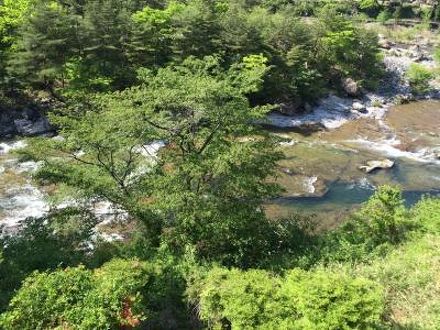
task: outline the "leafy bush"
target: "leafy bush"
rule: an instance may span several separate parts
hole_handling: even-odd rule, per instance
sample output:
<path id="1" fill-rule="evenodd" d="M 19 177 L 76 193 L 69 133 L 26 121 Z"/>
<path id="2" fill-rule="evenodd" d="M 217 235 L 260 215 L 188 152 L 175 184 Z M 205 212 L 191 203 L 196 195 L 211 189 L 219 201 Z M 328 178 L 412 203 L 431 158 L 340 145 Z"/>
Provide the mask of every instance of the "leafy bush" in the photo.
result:
<path id="1" fill-rule="evenodd" d="M 299 316 L 294 328 L 305 329 L 366 329 L 378 324 L 384 309 L 382 287 L 364 278 L 353 278 L 342 273 L 334 273 L 324 269 L 311 272 L 307 272 L 300 270 L 294 270 L 288 273 L 281 289 L 283 296 L 290 301 L 292 306 L 296 306 Z"/>
<path id="2" fill-rule="evenodd" d="M 415 224 L 421 227 L 422 231 L 434 234 L 440 234 L 440 199 L 430 198 L 424 198 L 411 210 L 412 218 Z"/>
<path id="3" fill-rule="evenodd" d="M 300 270 L 292 270 L 284 277 L 277 277 L 264 271 L 252 270 L 245 272 L 234 270 L 217 269 L 209 271 L 199 293 L 201 318 L 207 322 L 209 326 L 220 329 L 226 327 L 241 329 L 362 329 L 370 327 L 379 322 L 384 307 L 381 287 L 370 281 L 362 278 L 355 279 L 340 273 L 331 273 L 320 270 L 307 272 Z"/>
<path id="4" fill-rule="evenodd" d="M 406 75 L 412 88 L 415 93 L 420 94 L 428 92 L 430 89 L 430 80 L 434 78 L 434 73 L 430 69 L 423 65 L 414 63 L 410 65 Z"/>
<path id="5" fill-rule="evenodd" d="M 401 242 L 406 236 L 407 231 L 413 226 L 413 222 L 409 219 L 400 190 L 389 186 L 383 186 L 363 205 L 361 209 L 352 216 L 350 220 L 339 229 L 326 235 L 321 238 L 321 244 L 318 249 L 317 253 L 322 260 L 331 261 L 348 261 L 365 260 L 371 258 L 371 254 L 381 254 L 389 251 L 392 245 Z"/>
<path id="6" fill-rule="evenodd" d="M 376 19 L 377 21 L 383 24 L 385 23 L 392 18 L 392 14 L 387 10 L 385 10 L 380 12 Z"/>
<path id="7" fill-rule="evenodd" d="M 282 307 L 277 304 L 276 297 L 280 284 L 279 279 L 271 276 L 264 271 L 252 270 L 245 272 L 236 269 L 231 271 L 224 269 L 217 268 L 209 272 L 203 286 L 200 295 L 200 317 L 213 325 L 230 324 L 232 328 L 245 329 L 256 328 L 264 324 L 272 318 L 276 318 L 277 307 Z"/>
<path id="8" fill-rule="evenodd" d="M 435 61 L 438 63 L 436 64 L 440 64 L 440 47 L 436 47 L 438 48 L 435 48 L 434 52 L 434 56 L 433 54 Z M 439 7 L 440 9 L 440 6 Z"/>
<path id="9" fill-rule="evenodd" d="M 62 266 L 75 266 L 82 262 L 86 264 L 92 257 L 90 245 L 85 243 L 90 242 L 97 221 L 95 217 L 87 211 L 75 208 L 68 208 L 50 213 L 46 218 L 29 218 L 19 223 L 16 233 L 1 232 L 0 244 L 3 248 L 3 262 L 0 268 L 0 312 L 6 306 L 14 290 L 18 289 L 22 280 L 28 275 L 36 270 L 44 271 Z"/>
<path id="10" fill-rule="evenodd" d="M 106 264 L 94 271 L 87 270 L 83 266 L 52 272 L 35 273 L 27 278 L 11 302 L 8 311 L 1 316 L 0 325 L 5 329 L 41 329 L 52 328 L 87 329 L 107 329 L 125 325 L 136 326 L 149 315 L 144 313 L 140 292 L 146 287 L 154 273 L 154 269 L 148 264 L 137 261 L 125 261 L 116 259 Z"/>

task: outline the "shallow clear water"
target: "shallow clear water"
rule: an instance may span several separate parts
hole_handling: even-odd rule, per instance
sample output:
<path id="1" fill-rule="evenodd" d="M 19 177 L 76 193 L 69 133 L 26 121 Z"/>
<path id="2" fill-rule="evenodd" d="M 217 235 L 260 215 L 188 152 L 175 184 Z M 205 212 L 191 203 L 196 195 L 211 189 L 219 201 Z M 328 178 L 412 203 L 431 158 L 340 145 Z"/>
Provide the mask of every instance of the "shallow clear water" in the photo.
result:
<path id="1" fill-rule="evenodd" d="M 274 133 L 296 142 L 286 143 L 281 145 L 287 157 L 281 163 L 281 169 L 278 182 L 286 188 L 284 196 L 267 207 L 269 215 L 275 217 L 286 216 L 293 211 L 316 215 L 324 227 L 332 226 L 338 223 L 372 195 L 376 187 L 386 184 L 394 185 L 400 187 L 408 205 L 412 205 L 424 195 L 440 195 L 440 101 L 424 101 L 392 108 L 382 119 L 363 118 L 348 123 L 336 129 L 305 134 L 284 131 Z M 378 170 L 368 175 L 358 168 L 370 160 L 392 159 L 396 163 L 392 169 Z M 309 178 L 314 178 L 316 189 L 310 189 L 307 184 Z"/>

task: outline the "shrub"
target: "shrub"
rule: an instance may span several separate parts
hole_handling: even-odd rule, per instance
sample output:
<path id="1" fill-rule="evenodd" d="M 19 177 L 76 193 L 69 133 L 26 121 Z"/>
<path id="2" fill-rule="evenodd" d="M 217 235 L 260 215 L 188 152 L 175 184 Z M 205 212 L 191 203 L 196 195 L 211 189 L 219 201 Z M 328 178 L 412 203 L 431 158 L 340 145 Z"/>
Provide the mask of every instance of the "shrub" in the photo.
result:
<path id="1" fill-rule="evenodd" d="M 381 11 L 377 17 L 376 20 L 381 23 L 384 24 L 389 20 L 392 18 L 392 14 L 387 10 L 383 10 L 385 11 Z"/>
<path id="2" fill-rule="evenodd" d="M 355 241 L 367 241 L 371 240 L 373 244 L 377 245 L 388 242 L 393 243 L 397 243 L 404 237 L 406 226 L 409 224 L 406 210 L 404 206 L 404 201 L 400 190 L 389 186 L 382 186 L 377 191 L 363 206 L 360 211 L 354 214 L 352 223 L 345 228 L 352 228 L 352 232 Z"/>
<path id="3" fill-rule="evenodd" d="M 414 63 L 415 64 L 411 64 L 407 72 L 407 77 L 411 87 L 415 93 L 420 94 L 428 92 L 430 89 L 429 81 L 434 78 L 434 73 L 430 69 L 423 65 Z"/>
<path id="4" fill-rule="evenodd" d="M 440 323 L 440 279 L 439 275 L 440 263 L 439 253 L 440 245 L 440 239 L 438 235 L 427 234 L 407 242 L 399 247 L 384 258 L 372 258 L 368 264 L 360 264 L 356 266 L 355 273 L 359 276 L 365 276 L 383 285 L 386 289 L 385 301 L 388 307 L 385 318 L 390 324 L 384 328 L 437 330 Z"/>
<path id="5" fill-rule="evenodd" d="M 370 281 L 362 278 L 352 278 L 344 274 L 315 271 L 292 270 L 286 277 L 277 277 L 266 272 L 258 270 L 243 272 L 235 269 L 229 270 L 217 268 L 208 273 L 199 293 L 201 318 L 214 328 L 230 327 L 234 329 L 359 329 L 369 328 L 379 322 L 384 306 L 381 287 Z"/>
<path id="6" fill-rule="evenodd" d="M 423 198 L 412 210 L 412 214 L 413 220 L 417 225 L 421 226 L 422 230 L 423 231 L 434 234 L 440 234 L 440 199 L 430 198 Z"/>
<path id="7" fill-rule="evenodd" d="M 440 47 L 436 47 L 438 48 L 435 48 L 434 52 L 434 56 L 433 54 L 435 61 L 438 63 L 436 64 L 440 64 Z"/>
<path id="8" fill-rule="evenodd" d="M 372 254 L 382 254 L 390 250 L 391 245 L 401 242 L 405 237 L 407 232 L 414 223 L 409 219 L 400 190 L 389 186 L 383 186 L 364 204 L 360 210 L 353 215 L 351 219 L 338 230 L 330 233 L 322 237 L 322 242 L 319 248 L 319 253 L 322 259 L 326 261 L 356 261 L 369 259 Z"/>
<path id="9" fill-rule="evenodd" d="M 3 314 L 0 320 L 0 325 L 5 329 L 41 329 L 52 328 L 87 329 L 104 329 L 115 328 L 125 325 L 136 325 L 147 316 L 143 310 L 140 292 L 149 282 L 154 272 L 150 265 L 136 261 L 125 261 L 116 259 L 104 265 L 93 272 L 81 266 L 53 272 L 36 272 L 25 280 L 22 286 L 10 303 L 9 310 Z"/>
<path id="10" fill-rule="evenodd" d="M 264 271 L 252 270 L 245 272 L 235 269 L 231 270 L 216 268 L 209 272 L 200 293 L 200 315 L 202 319 L 215 326 L 226 325 L 230 325 L 234 328 L 243 329 L 249 329 L 256 328 L 264 324 L 271 318 L 276 318 L 276 314 L 271 314 L 278 309 L 274 306 L 281 307 L 276 304 L 276 295 L 279 289 L 280 279 L 271 276 Z"/>
<path id="11" fill-rule="evenodd" d="M 368 329 L 379 323 L 384 307 L 383 295 L 381 287 L 373 282 L 363 278 L 354 278 L 341 273 L 333 273 L 326 270 L 319 270 L 311 272 L 307 272 L 300 270 L 293 270 L 287 276 L 281 290 L 284 297 L 291 301 L 291 306 L 296 306 L 299 315 L 298 320 L 295 324 L 297 329 Z"/>

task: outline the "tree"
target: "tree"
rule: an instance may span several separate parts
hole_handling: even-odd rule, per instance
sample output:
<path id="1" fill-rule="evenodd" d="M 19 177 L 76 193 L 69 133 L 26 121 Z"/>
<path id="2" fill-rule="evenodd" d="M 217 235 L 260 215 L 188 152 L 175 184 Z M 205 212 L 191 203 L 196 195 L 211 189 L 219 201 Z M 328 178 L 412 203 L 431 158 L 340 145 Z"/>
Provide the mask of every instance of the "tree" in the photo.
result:
<path id="1" fill-rule="evenodd" d="M 18 38 L 14 46 L 14 53 L 10 56 L 9 63 L 11 74 L 17 76 L 24 81 L 42 85 L 52 91 L 56 83 L 64 84 L 65 72 L 64 66 L 68 59 L 73 56 L 78 54 L 80 45 L 78 34 L 78 16 L 67 8 L 55 2 L 37 2 L 33 9 L 33 15 L 29 15 L 21 27 L 19 31 L 20 38 Z"/>
<path id="2" fill-rule="evenodd" d="M 132 32 L 128 46 L 128 56 L 131 62 L 137 67 L 158 67 L 169 63 L 172 59 L 173 30 L 174 31 L 172 23 L 175 15 L 184 10 L 185 6 L 183 3 L 172 2 L 165 8 L 154 8 L 147 6 L 132 15 L 133 25 Z"/>
<path id="3" fill-rule="evenodd" d="M 261 85 L 263 76 L 267 71 L 264 56 L 254 55 L 245 58 L 243 62 L 224 72 L 215 57 L 208 57 L 203 60 L 188 59 L 182 65 L 160 69 L 157 74 L 141 69 L 139 77 L 143 85 L 113 94 L 97 97 L 90 106 L 53 118 L 65 140 L 45 142 L 43 147 L 53 149 L 49 154 L 45 148 L 39 155 L 37 146 L 33 147 L 34 156 L 43 158 L 46 162 L 39 174 L 40 178 L 63 183 L 79 188 L 86 196 L 104 198 L 122 206 L 146 225 L 156 245 L 160 237 L 180 252 L 187 244 L 196 246 L 200 257 L 238 263 L 246 259 L 256 261 L 267 249 L 267 223 L 261 206 L 263 201 L 278 191 L 277 186 L 266 181 L 274 172 L 275 165 L 282 155 L 273 147 L 275 139 L 252 123 L 263 119 L 270 107 L 250 107 L 246 94 L 257 90 Z M 150 154 L 157 140 L 166 145 L 155 155 Z M 261 249 L 254 248 L 257 242 L 261 244 Z"/>
<path id="4" fill-rule="evenodd" d="M 26 12 L 28 11 L 29 7 L 33 2 L 33 0 L 19 0 L 15 1 L 11 0 L 4 0 L 0 5 L 0 37 L 2 43 L 11 43 L 14 39 L 14 35 L 17 28 L 24 22 Z"/>
<path id="5" fill-rule="evenodd" d="M 339 13 L 333 7 L 325 7 L 320 11 L 317 31 L 318 35 L 317 40 L 317 65 L 319 68 L 319 72 L 332 81 L 333 86 L 340 84 L 341 78 L 350 77 L 362 83 L 367 88 L 372 86 L 381 73 L 379 65 L 379 50 L 377 42 L 377 36 L 361 27 L 358 26 L 354 21 Z M 363 70 L 368 67 L 368 71 Z"/>
<path id="6" fill-rule="evenodd" d="M 135 72 L 131 67 L 126 54 L 126 48 L 129 42 L 132 28 L 132 14 L 141 9 L 150 2 L 148 1 L 137 0 L 121 1 L 113 0 L 107 1 L 97 0 L 95 1 L 88 1 L 84 7 L 84 18 L 82 26 L 84 32 L 83 49 L 81 56 L 81 65 L 85 67 L 81 71 L 87 78 L 92 79 L 101 77 L 109 80 L 110 86 L 114 89 L 121 89 L 125 87 L 130 86 L 135 78 Z"/>
<path id="7" fill-rule="evenodd" d="M 8 80 L 7 69 L 6 71 L 8 53 L 11 51 L 11 46 L 16 38 L 17 30 L 24 21 L 25 15 L 33 1 L 29 0 L 21 0 L 17 1 L 5 0 L 0 3 L 0 84 Z"/>

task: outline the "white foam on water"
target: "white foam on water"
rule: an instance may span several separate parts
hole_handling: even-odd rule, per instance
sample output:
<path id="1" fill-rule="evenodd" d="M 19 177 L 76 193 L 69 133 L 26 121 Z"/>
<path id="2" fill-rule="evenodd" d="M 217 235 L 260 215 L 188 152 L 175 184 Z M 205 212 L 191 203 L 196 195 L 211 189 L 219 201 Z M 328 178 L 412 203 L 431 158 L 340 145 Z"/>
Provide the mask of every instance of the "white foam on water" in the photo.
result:
<path id="1" fill-rule="evenodd" d="M 370 190 L 374 190 L 377 188 L 367 179 L 369 178 L 364 177 L 359 180 L 358 180 L 356 184 L 361 188 L 363 189 Z"/>
<path id="2" fill-rule="evenodd" d="M 353 140 L 348 140 L 344 142 L 358 145 L 368 150 L 372 150 L 378 152 L 383 155 L 394 158 L 404 158 L 412 160 L 423 163 L 429 163 L 436 164 L 440 165 L 440 161 L 435 158 L 434 150 L 427 148 L 423 148 L 415 152 L 405 151 L 397 148 L 396 146 L 400 145 L 402 143 L 394 137 L 393 138 L 380 141 L 370 141 L 366 139 L 361 138 Z"/>
<path id="3" fill-rule="evenodd" d="M 93 203 L 92 202 L 91 210 L 93 214 L 97 217 L 101 224 L 108 224 L 117 220 L 124 220 L 128 218 L 128 213 L 125 211 L 119 208 L 112 203 L 108 201 L 98 201 Z"/>
<path id="4" fill-rule="evenodd" d="M 319 177 L 314 176 L 312 177 L 306 177 L 304 180 L 304 185 L 305 191 L 309 194 L 314 194 L 316 190 L 316 189 L 314 185 L 317 182 L 318 178 Z"/>
<path id="5" fill-rule="evenodd" d="M 24 173 L 33 173 L 35 172 L 41 167 L 42 163 L 43 162 L 26 161 L 28 162 L 24 162 L 18 163 L 14 169 L 15 172 L 19 174 Z"/>
<path id="6" fill-rule="evenodd" d="M 136 151 L 137 152 L 146 157 L 149 157 L 156 158 L 158 153 L 160 149 L 166 146 L 166 142 L 161 140 L 160 140 L 147 144 L 143 145 L 137 148 Z"/>
<path id="7" fill-rule="evenodd" d="M 347 98 L 341 98 L 335 95 L 331 95 L 321 101 L 319 105 L 314 108 L 312 112 L 304 114 L 300 114 L 293 116 L 284 115 L 279 113 L 270 113 L 267 117 L 269 124 L 281 128 L 293 128 L 297 127 L 319 125 L 327 129 L 336 129 L 353 120 L 361 118 L 367 118 L 382 119 L 388 110 L 388 106 L 378 107 L 367 107 L 365 113 L 362 113 L 353 109 L 353 99 Z M 381 100 L 383 103 L 383 98 L 372 93 L 370 93 L 365 98 L 364 103 L 370 104 L 375 100 Z"/>
<path id="8" fill-rule="evenodd" d="M 292 139 L 292 140 L 284 142 L 280 142 L 279 145 L 282 146 L 292 146 L 296 144 L 297 143 L 296 141 Z"/>
<path id="9" fill-rule="evenodd" d="M 29 217 L 41 217 L 45 215 L 49 209 L 49 206 L 45 200 L 45 196 L 40 190 L 29 184 L 25 184 L 24 186 L 7 189 L 5 194 L 6 195 L 0 198 L 0 208 L 4 213 L 4 217 L 0 222 L 0 224 L 4 225 L 7 227 L 14 227 L 21 221 Z"/>

